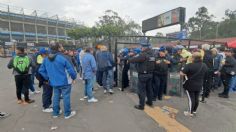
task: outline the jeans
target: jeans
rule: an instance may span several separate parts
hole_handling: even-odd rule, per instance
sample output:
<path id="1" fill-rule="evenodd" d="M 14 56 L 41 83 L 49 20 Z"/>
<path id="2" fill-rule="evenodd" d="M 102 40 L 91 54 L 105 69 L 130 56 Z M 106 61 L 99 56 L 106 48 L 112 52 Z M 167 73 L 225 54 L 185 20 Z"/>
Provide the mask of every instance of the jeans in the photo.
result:
<path id="1" fill-rule="evenodd" d="M 97 83 L 101 86 L 102 86 L 103 74 L 103 72 L 101 71 L 97 71 L 96 77 Z"/>
<path id="2" fill-rule="evenodd" d="M 236 91 L 236 76 L 232 76 L 230 81 L 229 90 L 231 92 Z"/>
<path id="3" fill-rule="evenodd" d="M 89 97 L 87 98 L 89 99 L 93 98 L 93 90 L 92 90 L 94 85 L 95 79 L 95 75 L 93 78 L 89 79 L 85 79 L 85 82 L 84 95 Z"/>
<path id="4" fill-rule="evenodd" d="M 30 92 L 35 92 L 34 83 L 34 74 L 31 74 L 30 77 L 30 82 L 29 89 L 32 91 Z"/>
<path id="5" fill-rule="evenodd" d="M 53 95 L 54 93 L 53 100 L 53 116 L 57 116 L 59 115 L 60 107 L 60 99 L 61 95 L 63 96 L 64 110 L 64 116 L 66 117 L 70 115 L 71 113 L 71 101 L 70 103 L 71 95 L 71 85 L 67 85 L 65 86 L 61 86 L 53 87 Z"/>
<path id="6" fill-rule="evenodd" d="M 113 71 L 114 70 L 110 69 L 103 72 L 103 86 L 105 90 L 108 90 L 113 88 L 113 79 L 114 81 L 113 75 Z"/>
<path id="7" fill-rule="evenodd" d="M 53 88 L 49 85 L 47 84 L 43 84 L 43 91 L 42 98 L 43 108 L 45 109 L 49 108 L 52 103 L 52 98 Z"/>
<path id="8" fill-rule="evenodd" d="M 21 95 L 23 92 L 25 99 L 25 101 L 29 101 L 29 90 L 28 92 L 30 81 L 30 75 L 16 75 L 15 78 L 16 88 L 16 92 L 18 100 L 23 100 L 21 99 Z"/>

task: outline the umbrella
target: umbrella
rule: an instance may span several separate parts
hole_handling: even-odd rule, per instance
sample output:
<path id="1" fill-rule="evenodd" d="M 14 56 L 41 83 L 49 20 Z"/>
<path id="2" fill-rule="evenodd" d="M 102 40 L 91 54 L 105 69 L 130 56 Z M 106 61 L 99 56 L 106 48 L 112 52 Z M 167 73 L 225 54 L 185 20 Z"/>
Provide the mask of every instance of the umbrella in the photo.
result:
<path id="1" fill-rule="evenodd" d="M 231 48 L 236 48 L 236 40 L 232 41 L 231 41 L 227 43 L 228 47 Z"/>

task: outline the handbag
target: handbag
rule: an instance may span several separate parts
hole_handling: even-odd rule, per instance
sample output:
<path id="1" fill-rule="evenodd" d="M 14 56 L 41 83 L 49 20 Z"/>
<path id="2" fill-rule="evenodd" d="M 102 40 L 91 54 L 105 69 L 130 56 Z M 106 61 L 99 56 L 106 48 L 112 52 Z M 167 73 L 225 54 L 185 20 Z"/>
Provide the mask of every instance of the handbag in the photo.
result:
<path id="1" fill-rule="evenodd" d="M 183 88 L 186 89 L 187 85 L 187 82 L 192 79 L 199 74 L 203 67 L 203 64 L 202 64 L 200 69 L 190 78 L 187 78 L 187 76 L 185 76 L 185 79 L 182 84 L 183 84 Z"/>

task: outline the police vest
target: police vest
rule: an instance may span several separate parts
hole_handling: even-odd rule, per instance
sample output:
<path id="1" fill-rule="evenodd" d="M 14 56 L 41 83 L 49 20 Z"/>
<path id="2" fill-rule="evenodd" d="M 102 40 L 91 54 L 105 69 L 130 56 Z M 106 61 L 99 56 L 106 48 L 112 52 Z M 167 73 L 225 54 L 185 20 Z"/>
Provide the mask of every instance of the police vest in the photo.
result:
<path id="1" fill-rule="evenodd" d="M 142 63 L 139 63 L 137 67 L 138 74 L 139 73 L 144 73 L 142 74 L 152 73 L 154 71 L 155 67 L 155 59 L 154 55 L 150 49 L 149 51 L 147 51 L 140 54 L 143 56 L 145 56 L 146 60 Z"/>

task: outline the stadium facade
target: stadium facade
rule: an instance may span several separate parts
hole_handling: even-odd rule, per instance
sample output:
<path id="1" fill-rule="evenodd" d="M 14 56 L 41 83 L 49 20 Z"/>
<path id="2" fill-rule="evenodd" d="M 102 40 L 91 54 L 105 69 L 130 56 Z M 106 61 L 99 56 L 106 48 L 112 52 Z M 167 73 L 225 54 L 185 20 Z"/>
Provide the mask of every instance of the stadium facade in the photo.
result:
<path id="1" fill-rule="evenodd" d="M 47 12 L 42 12 L 24 9 L 3 4 L 0 4 L 0 40 L 3 41 L 7 42 L 15 40 L 18 42 L 33 42 L 37 43 L 44 42 L 48 43 L 52 40 L 57 41 L 63 40 L 67 41 L 72 40 L 67 35 L 67 30 L 75 27 L 79 25 L 74 21 L 72 19 L 60 18 L 56 15 L 50 17 Z"/>

